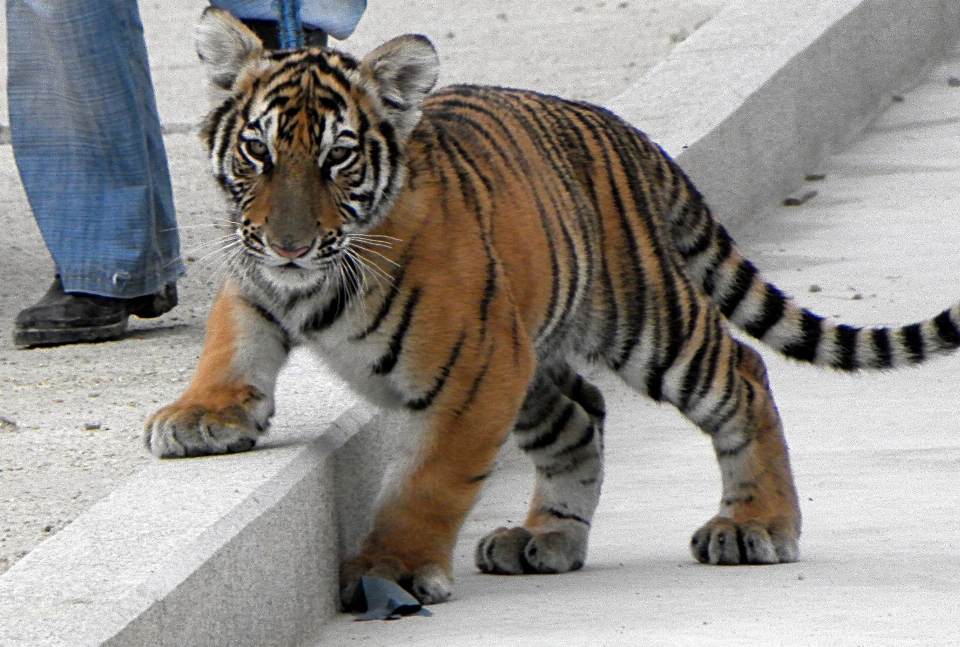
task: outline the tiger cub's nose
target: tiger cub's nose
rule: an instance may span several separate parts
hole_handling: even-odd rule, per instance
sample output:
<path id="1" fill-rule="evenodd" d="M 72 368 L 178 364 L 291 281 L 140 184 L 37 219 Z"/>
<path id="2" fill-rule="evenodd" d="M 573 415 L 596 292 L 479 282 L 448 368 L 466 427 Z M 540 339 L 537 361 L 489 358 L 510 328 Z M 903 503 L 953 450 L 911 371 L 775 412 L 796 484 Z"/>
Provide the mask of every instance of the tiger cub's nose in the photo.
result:
<path id="1" fill-rule="evenodd" d="M 276 244 L 271 244 L 271 248 L 278 254 L 283 257 L 289 259 L 295 259 L 303 256 L 310 250 L 310 246 L 306 246 L 294 249 L 289 249 Z"/>

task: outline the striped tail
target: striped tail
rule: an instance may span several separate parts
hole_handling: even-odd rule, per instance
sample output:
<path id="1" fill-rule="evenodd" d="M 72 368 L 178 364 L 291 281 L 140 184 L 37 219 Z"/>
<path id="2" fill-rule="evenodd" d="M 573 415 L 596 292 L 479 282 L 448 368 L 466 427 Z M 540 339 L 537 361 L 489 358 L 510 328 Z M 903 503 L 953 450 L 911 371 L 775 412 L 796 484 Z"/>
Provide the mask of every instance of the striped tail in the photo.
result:
<path id="1" fill-rule="evenodd" d="M 762 277 L 752 263 L 744 258 L 723 226 L 714 219 L 699 193 L 687 180 L 669 215 L 674 239 L 694 278 L 719 306 L 724 316 L 737 327 L 786 356 L 809 363 L 849 371 L 864 369 L 886 369 L 921 363 L 932 357 L 949 353 L 960 347 L 960 302 L 930 319 L 897 328 L 860 328 L 831 322 L 798 305 Z"/>

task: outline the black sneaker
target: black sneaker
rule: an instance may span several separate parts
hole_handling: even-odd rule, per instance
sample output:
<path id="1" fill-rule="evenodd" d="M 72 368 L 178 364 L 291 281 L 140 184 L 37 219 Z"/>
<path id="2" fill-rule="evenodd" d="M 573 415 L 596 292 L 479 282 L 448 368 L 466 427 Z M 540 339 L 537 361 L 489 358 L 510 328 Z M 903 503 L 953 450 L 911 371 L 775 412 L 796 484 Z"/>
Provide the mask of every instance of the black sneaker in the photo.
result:
<path id="1" fill-rule="evenodd" d="M 34 346 L 98 342 L 120 338 L 126 330 L 128 316 L 132 315 L 142 318 L 151 318 L 159 316 L 172 309 L 178 302 L 175 283 L 168 284 L 158 293 L 126 299 L 113 298 L 83 293 L 65 293 L 59 275 L 52 285 L 40 301 L 19 313 L 15 320 L 13 340 L 15 346 L 23 348 Z"/>
<path id="2" fill-rule="evenodd" d="M 263 44 L 264 48 L 268 50 L 280 50 L 279 25 L 277 21 L 268 20 L 246 19 L 242 23 L 256 34 Z M 327 34 L 322 30 L 310 27 L 304 25 L 304 47 L 327 47 Z"/>

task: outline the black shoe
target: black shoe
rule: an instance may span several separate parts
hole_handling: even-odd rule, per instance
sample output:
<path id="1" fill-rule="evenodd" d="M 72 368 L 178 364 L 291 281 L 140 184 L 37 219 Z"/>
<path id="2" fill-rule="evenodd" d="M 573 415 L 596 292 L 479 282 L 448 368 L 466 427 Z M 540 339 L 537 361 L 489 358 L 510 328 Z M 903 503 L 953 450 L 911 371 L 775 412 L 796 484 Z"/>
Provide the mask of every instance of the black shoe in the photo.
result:
<path id="1" fill-rule="evenodd" d="M 277 21 L 249 19 L 250 20 L 242 20 L 243 24 L 253 31 L 262 42 L 264 47 L 269 50 L 276 50 L 280 49 L 279 25 Z M 309 47 L 325 47 L 327 44 L 327 34 L 322 30 L 306 26 L 304 26 L 304 46 Z"/>
<path id="2" fill-rule="evenodd" d="M 119 338 L 125 331 L 128 317 L 132 315 L 142 318 L 151 318 L 159 316 L 172 309 L 178 302 L 176 287 L 174 283 L 167 284 L 159 293 L 127 299 L 112 298 L 82 293 L 65 293 L 59 275 L 40 301 L 19 313 L 15 320 L 13 340 L 15 346 L 23 348 L 33 346 L 97 342 Z"/>

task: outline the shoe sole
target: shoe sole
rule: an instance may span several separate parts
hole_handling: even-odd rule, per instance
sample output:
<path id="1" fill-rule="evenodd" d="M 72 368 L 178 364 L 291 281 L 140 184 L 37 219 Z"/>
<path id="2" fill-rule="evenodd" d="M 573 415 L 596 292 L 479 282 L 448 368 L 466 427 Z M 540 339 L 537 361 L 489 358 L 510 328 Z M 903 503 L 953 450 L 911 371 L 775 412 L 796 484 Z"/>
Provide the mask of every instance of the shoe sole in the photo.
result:
<path id="1" fill-rule="evenodd" d="M 120 338 L 125 332 L 127 324 L 126 319 L 117 323 L 101 326 L 82 328 L 66 328 L 44 329 L 31 328 L 25 329 L 18 329 L 14 331 L 13 340 L 14 345 L 19 348 L 26 348 L 40 346 L 50 346 L 83 343 L 92 343 L 112 340 Z"/>
<path id="2" fill-rule="evenodd" d="M 149 319 L 158 317 L 173 309 L 178 303 L 178 295 L 174 284 L 168 284 L 161 292 L 132 299 L 127 309 L 128 313 L 141 319 Z"/>

